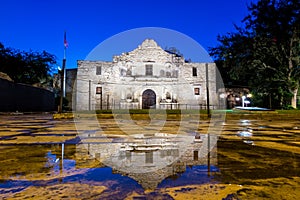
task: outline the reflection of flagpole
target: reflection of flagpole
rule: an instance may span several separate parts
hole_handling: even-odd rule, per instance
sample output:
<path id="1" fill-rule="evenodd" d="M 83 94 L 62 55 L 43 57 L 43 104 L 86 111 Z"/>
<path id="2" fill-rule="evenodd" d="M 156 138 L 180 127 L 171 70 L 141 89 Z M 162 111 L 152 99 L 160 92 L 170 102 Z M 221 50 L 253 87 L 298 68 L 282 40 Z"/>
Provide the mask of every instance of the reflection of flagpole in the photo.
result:
<path id="1" fill-rule="evenodd" d="M 210 107 L 209 103 L 210 105 L 209 94 L 209 83 L 208 68 L 208 63 L 205 64 L 206 68 L 206 89 L 207 101 L 206 105 L 207 103 L 207 113 L 209 119 L 211 116 L 210 111 Z"/>
<path id="2" fill-rule="evenodd" d="M 62 172 L 63 170 L 64 155 L 64 143 L 62 143 L 62 150 L 61 155 L 62 153 L 61 157 L 62 161 L 61 159 L 62 165 Z"/>
<path id="3" fill-rule="evenodd" d="M 210 150 L 211 152 L 210 145 L 210 134 L 211 133 L 207 132 L 207 146 L 208 144 L 207 148 L 207 152 L 208 150 L 207 155 L 207 171 L 209 177 L 210 175 L 211 168 L 210 159 Z"/>
<path id="4" fill-rule="evenodd" d="M 61 155 L 60 168 L 59 166 L 60 170 L 60 176 L 59 180 L 61 183 L 63 178 L 62 178 L 64 167 L 64 143 L 61 143 Z"/>

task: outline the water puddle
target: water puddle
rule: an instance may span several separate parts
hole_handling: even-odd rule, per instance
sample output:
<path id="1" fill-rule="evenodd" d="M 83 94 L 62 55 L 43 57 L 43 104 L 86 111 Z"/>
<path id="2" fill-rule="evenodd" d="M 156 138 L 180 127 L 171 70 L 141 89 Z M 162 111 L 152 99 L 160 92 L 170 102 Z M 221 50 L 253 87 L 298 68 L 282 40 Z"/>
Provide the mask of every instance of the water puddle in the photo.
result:
<path id="1" fill-rule="evenodd" d="M 113 195 L 118 195 L 118 197 L 125 197 L 134 191 L 143 195 L 145 189 L 155 190 L 157 188 L 162 188 L 180 186 L 191 184 L 202 184 L 214 182 L 212 174 L 219 171 L 217 167 L 212 165 L 208 171 L 207 165 L 189 165 L 183 164 L 177 165 L 177 168 L 173 167 L 168 167 L 157 172 L 156 176 L 151 177 L 150 173 L 129 173 L 118 171 L 102 164 L 97 159 L 93 158 L 87 150 L 80 145 L 53 144 L 55 145 L 28 145 L 6 146 L 1 146 L 1 159 L 0 166 L 1 172 L 0 193 L 4 195 L 22 192 L 25 192 L 28 187 L 36 187 L 38 188 L 53 185 L 60 187 L 59 185 L 71 183 L 75 183 L 106 186 L 106 197 Z M 84 144 L 88 146 L 93 144 Z"/>
<path id="2" fill-rule="evenodd" d="M 299 131 L 295 122 L 282 124 L 282 122 L 257 120 L 236 120 L 226 121 L 222 132 L 215 146 L 209 147 L 214 136 L 201 131 L 208 128 L 206 122 L 199 125 L 201 132 L 193 131 L 187 131 L 183 139 L 168 133 L 136 133 L 126 136 L 119 130 L 115 130 L 116 126 L 103 122 L 105 130 L 109 130 L 113 134 L 108 134 L 92 124 L 87 124 L 92 128 L 77 132 L 71 121 L 54 121 L 50 118 L 41 116 L 29 116 L 23 124 L 19 123 L 17 130 L 5 128 L 15 126 L 17 121 L 22 121 L 19 116 L 13 116 L 1 120 L 0 151 L 0 198 L 26 199 L 48 198 L 63 199 L 181 199 L 187 198 L 214 199 L 230 198 L 267 199 L 292 199 L 300 195 L 298 190 L 300 183 L 300 146 Z M 175 121 L 171 123 L 174 127 Z"/>

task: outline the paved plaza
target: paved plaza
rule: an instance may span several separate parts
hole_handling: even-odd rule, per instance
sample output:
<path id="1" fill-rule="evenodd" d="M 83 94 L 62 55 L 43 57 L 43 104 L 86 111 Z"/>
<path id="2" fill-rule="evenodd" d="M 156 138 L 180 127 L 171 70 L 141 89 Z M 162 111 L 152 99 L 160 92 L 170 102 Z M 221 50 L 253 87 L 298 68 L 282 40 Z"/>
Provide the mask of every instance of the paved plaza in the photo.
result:
<path id="1" fill-rule="evenodd" d="M 107 198 L 132 199 L 140 198 L 149 199 L 153 198 L 174 199 L 192 198 L 205 199 L 220 199 L 224 198 L 241 199 L 297 199 L 299 195 L 300 175 L 300 126 L 297 118 L 287 120 L 237 119 L 216 120 L 213 128 L 208 120 L 190 120 L 184 121 L 180 120 L 150 121 L 145 119 L 128 121 L 124 120 L 91 118 L 54 120 L 52 114 L 14 115 L 0 115 L 0 175 L 1 179 L 0 188 L 0 198 L 5 199 L 103 199 Z M 201 156 L 202 148 L 207 146 L 206 140 L 213 140 L 212 134 L 218 127 L 222 127 L 217 141 L 209 156 Z M 186 143 L 182 143 L 182 135 L 191 139 Z M 139 170 L 129 171 L 137 166 L 144 166 Z M 151 135 L 153 131 L 160 134 Z"/>

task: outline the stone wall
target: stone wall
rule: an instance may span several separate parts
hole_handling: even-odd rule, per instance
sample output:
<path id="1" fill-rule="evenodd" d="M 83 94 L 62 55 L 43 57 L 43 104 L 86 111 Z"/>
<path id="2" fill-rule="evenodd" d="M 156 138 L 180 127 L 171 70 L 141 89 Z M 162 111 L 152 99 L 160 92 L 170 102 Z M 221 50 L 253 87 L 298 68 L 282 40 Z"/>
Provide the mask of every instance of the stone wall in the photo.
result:
<path id="1" fill-rule="evenodd" d="M 24 84 L 17 84 L 10 81 L 6 80 L 0 78 L 0 111 L 3 112 L 17 112 L 15 111 L 24 112 L 50 111 L 55 110 L 55 103 L 54 96 L 53 92 L 49 91 L 45 89 L 39 88 Z"/>

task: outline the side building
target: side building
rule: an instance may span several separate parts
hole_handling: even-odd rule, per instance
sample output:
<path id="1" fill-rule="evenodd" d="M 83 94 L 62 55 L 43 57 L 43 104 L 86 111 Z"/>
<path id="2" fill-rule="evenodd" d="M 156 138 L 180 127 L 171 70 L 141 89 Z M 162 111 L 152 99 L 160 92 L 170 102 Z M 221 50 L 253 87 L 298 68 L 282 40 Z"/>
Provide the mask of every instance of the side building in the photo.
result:
<path id="1" fill-rule="evenodd" d="M 216 67 L 215 63 L 200 63 L 186 62 L 182 56 L 162 49 L 153 39 L 147 39 L 133 51 L 114 56 L 112 62 L 98 61 L 86 61 L 80 60 L 78 63 L 75 101 L 73 101 L 73 106 L 78 110 L 124 109 L 147 109 L 151 108 L 160 109 L 198 109 L 206 106 L 207 98 L 206 72 L 208 75 L 208 79 L 210 95 L 209 94 L 211 108 L 217 106 L 218 100 L 216 89 Z"/>
<path id="2" fill-rule="evenodd" d="M 63 97 L 68 101 L 64 102 L 63 109 L 66 110 L 71 110 L 75 108 L 75 102 L 72 101 L 76 99 L 75 97 L 76 93 L 76 86 L 77 72 L 77 68 L 73 68 L 69 69 L 65 69 L 64 84 L 63 91 Z M 61 83 L 62 71 L 59 71 L 59 72 L 53 75 L 53 91 L 55 95 L 56 101 L 56 109 L 58 110 L 59 103 L 59 99 L 61 94 Z"/>

